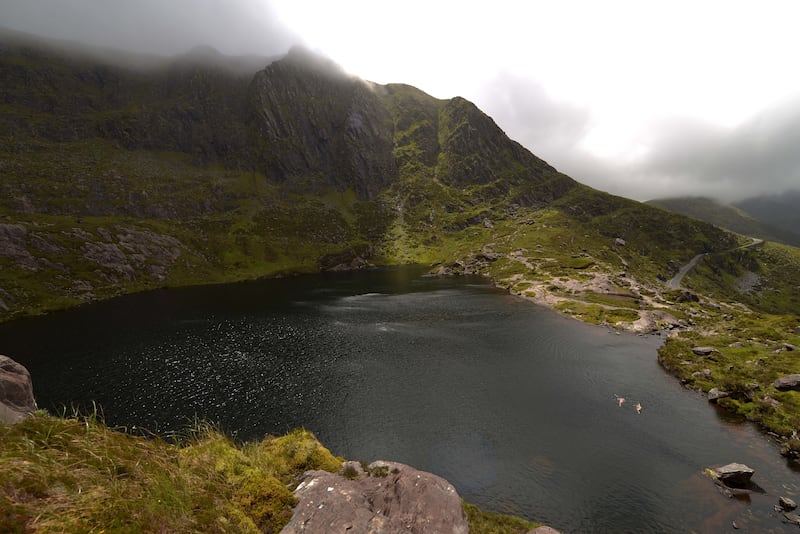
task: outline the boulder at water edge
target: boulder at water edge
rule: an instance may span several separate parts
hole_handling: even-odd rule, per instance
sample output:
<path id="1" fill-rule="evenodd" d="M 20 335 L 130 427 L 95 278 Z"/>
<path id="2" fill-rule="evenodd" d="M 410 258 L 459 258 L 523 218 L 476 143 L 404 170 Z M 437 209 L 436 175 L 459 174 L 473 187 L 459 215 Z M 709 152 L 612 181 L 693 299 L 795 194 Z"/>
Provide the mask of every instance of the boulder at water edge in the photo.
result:
<path id="1" fill-rule="evenodd" d="M 6 424 L 13 424 L 31 415 L 36 408 L 30 374 L 26 368 L 9 357 L 0 355 L 0 422 Z"/>
<path id="2" fill-rule="evenodd" d="M 309 471 L 304 474 L 303 479 L 294 492 L 299 501 L 289 524 L 282 530 L 282 534 L 345 532 L 418 533 L 440 533 L 467 534 L 469 530 L 468 522 L 462 507 L 460 498 L 452 485 L 442 478 L 399 463 L 378 461 L 369 465 L 368 472 L 380 474 L 376 476 L 357 475 L 354 479 L 352 470 L 349 478 L 323 471 Z"/>
<path id="3" fill-rule="evenodd" d="M 731 463 L 718 468 L 713 468 L 712 471 L 715 478 L 727 486 L 734 487 L 746 487 L 750 482 L 751 478 L 755 471 L 744 464 L 736 463 Z"/>

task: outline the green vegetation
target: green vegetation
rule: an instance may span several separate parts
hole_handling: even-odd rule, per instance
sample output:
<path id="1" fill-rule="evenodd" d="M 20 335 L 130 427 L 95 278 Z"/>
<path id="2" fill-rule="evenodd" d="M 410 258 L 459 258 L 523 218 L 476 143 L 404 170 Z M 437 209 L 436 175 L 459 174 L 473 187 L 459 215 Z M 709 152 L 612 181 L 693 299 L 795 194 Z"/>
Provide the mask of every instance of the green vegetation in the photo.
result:
<path id="1" fill-rule="evenodd" d="M 783 214 L 777 218 L 787 224 L 782 227 L 767 223 L 767 219 L 760 220 L 742 209 L 734 205 L 724 204 L 709 198 L 699 197 L 681 197 L 651 200 L 647 204 L 714 224 L 718 226 L 741 234 L 774 241 L 778 241 L 795 246 L 800 246 L 800 236 L 787 218 L 796 211 L 790 201 L 781 206 L 779 200 L 772 208 L 781 207 Z M 744 200 L 744 206 L 759 199 L 757 199 Z"/>
<path id="2" fill-rule="evenodd" d="M 304 471 L 315 469 L 338 472 L 343 459 L 333 456 L 309 431 L 297 429 L 282 437 L 268 437 L 261 441 L 238 445 L 211 427 L 201 424 L 190 431 L 176 445 L 157 438 L 136 437 L 107 427 L 93 417 L 59 418 L 40 412 L 13 426 L 0 425 L 0 522 L 3 532 L 220 532 L 278 532 L 291 519 L 296 499 L 290 490 Z M 482 512 L 476 506 L 463 502 L 472 532 L 485 533 L 525 532 L 533 524 L 518 518 Z"/>
<path id="3" fill-rule="evenodd" d="M 524 534 L 541 525 L 541 523 L 530 522 L 520 518 L 512 516 L 484 512 L 475 505 L 462 501 L 462 507 L 467 515 L 470 527 L 470 533 L 475 534 Z"/>
<path id="4" fill-rule="evenodd" d="M 130 436 L 106 427 L 92 418 L 65 419 L 39 414 L 13 426 L 0 425 L 0 477 L 4 482 L 0 489 L 0 520 L 7 532 L 84 532 L 108 530 L 130 532 L 277 532 L 291 517 L 296 500 L 286 485 L 296 476 L 308 469 L 338 470 L 342 464 L 307 431 L 297 430 L 288 435 L 238 447 L 217 431 L 202 425 L 190 433 L 181 445 L 173 445 L 160 440 Z"/>
<path id="5" fill-rule="evenodd" d="M 714 313 L 699 320 L 717 328 L 713 330 L 697 329 L 669 339 L 659 352 L 659 361 L 688 386 L 706 392 L 713 388 L 729 393 L 728 397 L 718 399 L 718 404 L 760 424 L 779 435 L 790 438 L 800 427 L 800 393 L 793 391 L 778 391 L 772 384 L 778 377 L 800 372 L 797 350 L 788 350 L 786 346 L 800 346 L 800 335 L 794 330 L 800 323 L 800 317 L 784 316 L 740 311 L 735 313 Z M 706 356 L 692 354 L 691 348 L 696 346 L 713 347 L 716 351 Z"/>

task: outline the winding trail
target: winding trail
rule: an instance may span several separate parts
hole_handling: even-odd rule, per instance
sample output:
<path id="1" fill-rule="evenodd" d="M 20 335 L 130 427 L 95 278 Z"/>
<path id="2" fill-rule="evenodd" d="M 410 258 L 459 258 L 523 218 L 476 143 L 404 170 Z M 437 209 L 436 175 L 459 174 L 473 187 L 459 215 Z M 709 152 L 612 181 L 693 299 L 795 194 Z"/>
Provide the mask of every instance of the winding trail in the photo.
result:
<path id="1" fill-rule="evenodd" d="M 687 273 L 692 270 L 703 257 L 709 253 L 702 253 L 694 257 L 685 265 L 681 268 L 675 276 L 666 282 L 667 289 L 681 289 L 681 282 Z M 728 250 L 728 252 L 741 249 L 750 248 L 763 243 L 764 239 L 752 238 L 752 242 L 748 244 Z"/>

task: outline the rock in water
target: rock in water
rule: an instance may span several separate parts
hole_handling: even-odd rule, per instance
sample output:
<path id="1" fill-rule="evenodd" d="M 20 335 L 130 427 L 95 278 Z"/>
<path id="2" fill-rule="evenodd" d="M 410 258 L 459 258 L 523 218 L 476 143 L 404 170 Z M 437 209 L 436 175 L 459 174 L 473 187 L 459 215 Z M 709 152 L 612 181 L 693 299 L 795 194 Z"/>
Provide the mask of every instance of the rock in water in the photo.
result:
<path id="1" fill-rule="evenodd" d="M 363 476 L 353 479 L 323 471 L 310 471 L 305 473 L 302 481 L 294 493 L 299 500 L 290 523 L 282 530 L 282 534 L 343 532 L 418 533 L 440 533 L 467 534 L 469 530 L 468 521 L 462 508 L 460 498 L 453 486 L 441 477 L 395 462 L 373 462 L 366 470 L 379 476 Z M 386 476 L 380 476 L 381 471 L 386 472 Z"/>
<path id="2" fill-rule="evenodd" d="M 736 463 L 732 463 L 721 467 L 712 469 L 715 477 L 721 482 L 727 486 L 738 487 L 744 487 L 748 485 L 753 474 L 754 474 L 754 470 L 743 464 Z"/>
<path id="3" fill-rule="evenodd" d="M 9 357 L 0 355 L 0 422 L 7 424 L 13 424 L 31 415 L 36 409 L 30 374 L 26 368 Z"/>
<path id="4" fill-rule="evenodd" d="M 787 511 L 791 511 L 797 508 L 796 503 L 791 499 L 787 497 L 781 496 L 779 499 L 779 505 L 782 510 Z"/>
<path id="5" fill-rule="evenodd" d="M 800 374 L 792 374 L 781 377 L 777 379 L 773 382 L 773 386 L 777 389 L 782 390 L 800 389 Z"/>

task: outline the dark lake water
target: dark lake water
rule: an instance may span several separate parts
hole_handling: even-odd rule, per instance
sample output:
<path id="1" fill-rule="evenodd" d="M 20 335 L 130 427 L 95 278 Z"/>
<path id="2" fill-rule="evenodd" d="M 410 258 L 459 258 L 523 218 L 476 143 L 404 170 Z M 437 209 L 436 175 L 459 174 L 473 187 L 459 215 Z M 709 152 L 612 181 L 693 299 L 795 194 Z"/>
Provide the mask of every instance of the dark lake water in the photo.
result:
<path id="1" fill-rule="evenodd" d="M 183 429 L 194 416 L 216 422 L 239 439 L 252 439 L 302 426 L 312 430 L 334 453 L 356 460 L 392 459 L 437 473 L 452 482 L 463 497 L 488 509 L 544 521 L 565 532 L 733 532 L 732 521 L 749 532 L 797 531 L 771 510 L 780 494 L 798 499 L 800 478 L 777 453 L 777 447 L 751 425 L 729 421 L 697 394 L 685 390 L 656 364 L 660 338 L 622 335 L 571 320 L 507 294 L 476 278 L 441 279 L 420 277 L 422 270 L 405 268 L 158 291 L 125 297 L 48 316 L 0 325 L 0 351 L 26 365 L 32 373 L 37 399 L 42 407 L 100 404 L 108 423 L 168 432 Z M 737 461 L 752 466 L 765 493 L 742 500 L 727 500 L 702 473 L 703 467 Z M 639 416 L 633 407 L 638 401 L 644 408 Z M 614 395 L 627 398 L 620 408 Z"/>

